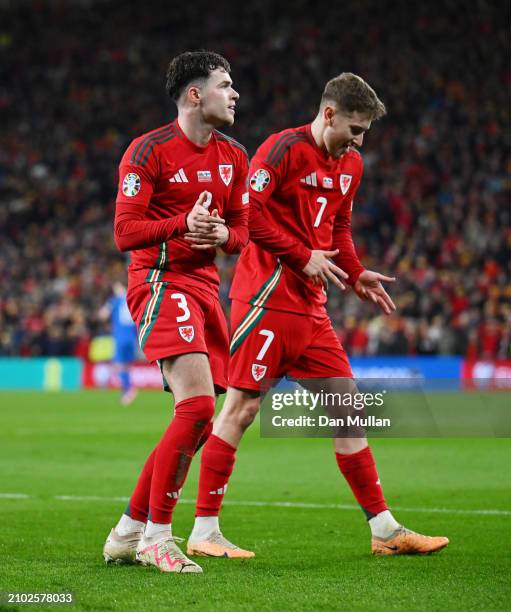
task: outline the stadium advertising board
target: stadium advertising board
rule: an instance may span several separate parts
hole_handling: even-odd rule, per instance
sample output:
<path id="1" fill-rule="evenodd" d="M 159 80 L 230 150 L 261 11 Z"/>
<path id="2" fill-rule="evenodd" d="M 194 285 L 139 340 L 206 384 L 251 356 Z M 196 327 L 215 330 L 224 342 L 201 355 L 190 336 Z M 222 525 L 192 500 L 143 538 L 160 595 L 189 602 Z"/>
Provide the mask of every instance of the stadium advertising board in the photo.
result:
<path id="1" fill-rule="evenodd" d="M 390 379 L 400 388 L 407 388 L 412 385 L 429 381 L 437 387 L 439 383 L 442 389 L 459 389 L 462 366 L 462 359 L 458 357 L 410 357 L 394 356 L 388 357 L 358 357 L 351 360 L 354 374 L 356 379 Z M 115 367 L 109 362 L 84 363 L 82 380 L 84 388 L 119 388 L 120 385 Z M 153 364 L 138 361 L 131 369 L 134 385 L 138 388 L 161 389 L 161 375 L 158 367 Z"/>
<path id="2" fill-rule="evenodd" d="M 115 365 L 109 362 L 92 363 L 88 362 L 84 364 L 82 375 L 82 386 L 85 388 L 109 388 L 116 389 L 120 388 L 120 382 Z M 130 369 L 131 376 L 134 387 L 141 389 L 162 389 L 162 379 L 160 371 L 156 365 L 144 362 L 136 362 Z"/>
<path id="3" fill-rule="evenodd" d="M 462 384 L 464 389 L 481 390 L 511 390 L 511 360 L 496 360 L 495 361 L 487 360 L 464 361 L 462 369 Z"/>
<path id="4" fill-rule="evenodd" d="M 425 356 L 408 357 L 404 356 L 380 356 L 376 357 L 354 357 L 349 360 L 356 380 L 384 379 L 389 381 L 393 388 L 398 388 L 412 386 L 429 381 L 435 388 L 450 389 L 455 390 L 460 388 L 460 381 L 463 361 L 461 357 Z"/>
<path id="5" fill-rule="evenodd" d="M 70 357 L 48 358 L 0 358 L 0 389 L 7 390 L 41 390 L 50 391 L 75 390 L 81 388 L 81 379 L 82 363 L 80 359 Z"/>

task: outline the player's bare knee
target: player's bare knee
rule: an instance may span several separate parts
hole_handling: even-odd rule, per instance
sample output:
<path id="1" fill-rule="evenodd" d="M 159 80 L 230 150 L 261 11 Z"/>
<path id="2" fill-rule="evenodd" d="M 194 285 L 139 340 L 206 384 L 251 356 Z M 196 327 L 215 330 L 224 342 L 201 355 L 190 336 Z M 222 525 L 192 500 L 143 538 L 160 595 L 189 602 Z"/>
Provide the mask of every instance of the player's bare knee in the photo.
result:
<path id="1" fill-rule="evenodd" d="M 353 454 L 358 452 L 362 450 L 368 446 L 367 438 L 334 438 L 334 447 L 336 452 L 342 454 Z"/>
<path id="2" fill-rule="evenodd" d="M 259 409 L 259 400 L 249 400 L 239 405 L 235 417 L 237 422 L 239 426 L 243 431 L 247 429 L 252 423 L 256 417 L 258 413 Z"/>
<path id="3" fill-rule="evenodd" d="M 219 431 L 225 428 L 235 430 L 239 433 L 245 431 L 253 421 L 259 410 L 260 400 L 259 392 L 229 387 L 227 393 L 222 410 L 215 421 L 214 431 Z"/>
<path id="4" fill-rule="evenodd" d="M 247 429 L 254 420 L 259 410 L 259 398 L 252 398 L 238 397 L 233 400 L 233 398 L 228 396 L 228 398 L 225 402 L 217 421 L 222 421 L 222 423 L 230 423 L 243 431 Z"/>

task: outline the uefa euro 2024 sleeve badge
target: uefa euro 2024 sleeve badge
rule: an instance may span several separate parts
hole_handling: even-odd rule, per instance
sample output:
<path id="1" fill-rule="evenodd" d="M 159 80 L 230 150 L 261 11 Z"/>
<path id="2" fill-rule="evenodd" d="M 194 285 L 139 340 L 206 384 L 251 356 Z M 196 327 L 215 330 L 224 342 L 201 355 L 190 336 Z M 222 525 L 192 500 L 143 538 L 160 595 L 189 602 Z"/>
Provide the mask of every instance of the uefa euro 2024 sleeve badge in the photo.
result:
<path id="1" fill-rule="evenodd" d="M 262 192 L 268 185 L 270 183 L 271 177 L 268 171 L 264 168 L 260 168 L 254 172 L 250 180 L 250 185 L 253 190 L 257 192 Z"/>
<path id="2" fill-rule="evenodd" d="M 122 186 L 122 191 L 124 195 L 128 197 L 132 197 L 136 196 L 139 192 L 141 187 L 141 183 L 139 175 L 135 173 L 129 173 L 125 175 Z"/>

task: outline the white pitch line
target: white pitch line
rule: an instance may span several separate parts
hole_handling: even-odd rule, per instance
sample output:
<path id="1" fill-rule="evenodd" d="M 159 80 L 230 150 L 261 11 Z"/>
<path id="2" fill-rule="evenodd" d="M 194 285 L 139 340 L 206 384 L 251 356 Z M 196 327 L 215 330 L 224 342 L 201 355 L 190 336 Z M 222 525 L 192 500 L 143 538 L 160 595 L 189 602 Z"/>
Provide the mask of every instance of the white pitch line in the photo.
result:
<path id="1" fill-rule="evenodd" d="M 124 496 L 116 497 L 87 496 L 78 496 L 61 495 L 57 496 L 54 496 L 54 499 L 61 501 L 114 501 L 125 502 L 129 501 L 129 498 Z"/>
<path id="2" fill-rule="evenodd" d="M 223 505 L 244 506 L 269 507 L 315 509 L 360 510 L 360 506 L 356 505 L 340 504 L 324 504 L 293 502 L 268 502 L 246 501 L 232 501 L 226 500 Z M 496 515 L 511 516 L 511 510 L 481 509 L 460 509 L 438 508 L 417 508 L 399 507 L 393 506 L 392 510 L 403 512 L 432 513 L 464 514 L 485 515 Z M 184 503 L 189 504 L 195 504 L 195 500 L 180 500 Z"/>
<path id="3" fill-rule="evenodd" d="M 325 504 L 301 502 L 242 501 L 230 500 L 225 500 L 224 505 L 244 507 L 263 507 L 311 509 L 359 510 L 360 506 L 353 504 Z M 444 508 L 420 508 L 393 506 L 392 510 L 403 512 L 430 513 L 457 514 L 499 516 L 511 516 L 511 510 L 487 509 L 466 509 Z M 130 498 L 123 496 L 112 497 L 94 496 L 57 495 L 50 498 L 60 501 L 101 502 L 127 502 Z M 38 497 L 25 494 L 15 493 L 0 493 L 0 499 L 29 499 Z M 181 504 L 191 505 L 195 505 L 195 500 L 189 499 L 183 499 L 179 500 Z"/>
<path id="4" fill-rule="evenodd" d="M 3 499 L 28 499 L 32 496 L 26 495 L 28 494 L 10 493 L 0 493 L 0 498 Z"/>

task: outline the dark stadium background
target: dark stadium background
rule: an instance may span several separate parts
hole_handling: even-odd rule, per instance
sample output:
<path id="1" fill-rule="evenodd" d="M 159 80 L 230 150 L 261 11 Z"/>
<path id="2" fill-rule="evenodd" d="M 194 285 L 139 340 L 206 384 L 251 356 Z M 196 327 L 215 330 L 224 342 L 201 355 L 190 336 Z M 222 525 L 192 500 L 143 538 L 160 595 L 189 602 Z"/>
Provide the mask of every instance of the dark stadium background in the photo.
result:
<path id="1" fill-rule="evenodd" d="M 0 1 L 1 107 L 0 182 L 0 356 L 86 355 L 91 337 L 107 331 L 96 315 L 109 294 L 112 278 L 124 278 L 125 259 L 114 247 L 112 229 L 118 162 L 130 139 L 169 121 L 176 114 L 164 91 L 164 75 L 169 58 L 185 49 L 210 48 L 227 56 L 232 65 L 234 83 L 241 95 L 235 127 L 228 132 L 247 146 L 251 154 L 269 133 L 312 120 L 325 80 L 345 70 L 360 74 L 373 86 L 387 105 L 389 115 L 373 126 L 364 143 L 365 176 L 354 209 L 354 237 L 359 254 L 367 267 L 398 276 L 398 283 L 390 289 L 399 310 L 388 318 L 352 296 L 331 292 L 329 308 L 348 354 L 451 354 L 490 359 L 509 357 L 511 342 L 511 164 L 509 3 L 483 1 L 428 3 L 362 1 L 337 3 L 302 0 L 292 2 L 218 2 L 8 1 Z M 219 256 L 225 306 L 233 260 Z"/>

